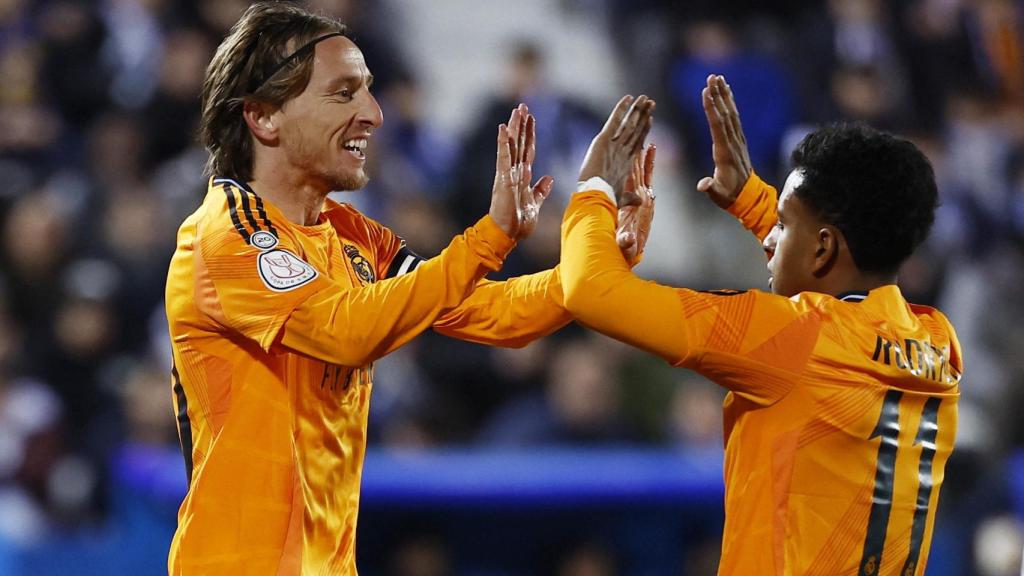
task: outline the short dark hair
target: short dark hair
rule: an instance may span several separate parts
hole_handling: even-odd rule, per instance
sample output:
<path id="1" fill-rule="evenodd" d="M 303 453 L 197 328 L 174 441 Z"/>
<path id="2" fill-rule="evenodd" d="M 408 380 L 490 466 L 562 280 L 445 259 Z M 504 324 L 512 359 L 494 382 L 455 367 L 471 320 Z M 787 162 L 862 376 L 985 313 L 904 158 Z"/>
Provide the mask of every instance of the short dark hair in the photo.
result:
<path id="1" fill-rule="evenodd" d="M 933 223 L 938 197 L 933 169 L 925 155 L 911 142 L 857 123 L 839 123 L 823 127 L 806 136 L 792 153 L 792 166 L 803 171 L 803 181 L 793 192 L 823 219 L 843 233 L 857 267 L 864 272 L 894 273 L 927 236 Z"/>
<path id="2" fill-rule="evenodd" d="M 248 8 L 218 48 L 207 69 L 203 87 L 200 139 L 211 155 L 205 169 L 208 175 L 214 174 L 246 180 L 252 177 L 253 148 L 250 133 L 241 114 L 245 101 L 260 101 L 279 106 L 302 92 L 310 81 L 313 65 L 312 50 L 293 58 L 280 70 L 275 69 L 292 53 L 318 36 L 330 33 L 346 34 L 345 25 L 331 18 L 313 14 L 290 2 L 282 1 L 257 2 Z"/>

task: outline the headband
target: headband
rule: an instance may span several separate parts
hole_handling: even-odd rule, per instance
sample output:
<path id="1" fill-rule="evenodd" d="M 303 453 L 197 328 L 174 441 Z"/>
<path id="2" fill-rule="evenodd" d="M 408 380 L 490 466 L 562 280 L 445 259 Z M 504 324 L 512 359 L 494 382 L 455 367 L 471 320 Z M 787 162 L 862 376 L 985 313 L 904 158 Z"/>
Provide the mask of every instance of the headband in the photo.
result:
<path id="1" fill-rule="evenodd" d="M 293 61 L 307 54 L 319 43 L 330 38 L 337 36 L 344 36 L 345 32 L 338 31 L 326 34 L 316 37 L 305 44 L 286 57 L 279 63 L 254 87 L 248 91 L 251 95 L 259 89 L 282 69 Z"/>

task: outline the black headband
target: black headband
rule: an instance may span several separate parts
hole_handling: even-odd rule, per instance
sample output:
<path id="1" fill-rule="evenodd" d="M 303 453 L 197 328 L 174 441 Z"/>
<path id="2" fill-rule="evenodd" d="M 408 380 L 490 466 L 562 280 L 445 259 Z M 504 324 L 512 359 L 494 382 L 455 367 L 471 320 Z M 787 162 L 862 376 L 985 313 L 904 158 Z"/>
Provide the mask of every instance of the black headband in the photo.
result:
<path id="1" fill-rule="evenodd" d="M 337 36 L 344 36 L 346 32 L 336 31 L 316 37 L 297 49 L 279 63 L 256 85 L 249 90 L 249 94 L 253 94 L 282 69 L 291 62 L 307 54 L 319 43 L 327 39 Z M 256 46 L 254 42 L 252 46 Z"/>

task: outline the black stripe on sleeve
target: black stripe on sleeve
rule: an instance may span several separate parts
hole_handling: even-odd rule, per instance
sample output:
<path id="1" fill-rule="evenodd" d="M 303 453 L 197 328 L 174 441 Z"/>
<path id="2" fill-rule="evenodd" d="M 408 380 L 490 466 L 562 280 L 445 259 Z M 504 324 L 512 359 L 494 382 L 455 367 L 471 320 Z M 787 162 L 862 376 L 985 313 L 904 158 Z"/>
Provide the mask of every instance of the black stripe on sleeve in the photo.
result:
<path id="1" fill-rule="evenodd" d="M 177 411 L 176 416 L 181 450 L 184 458 L 187 480 L 191 484 L 193 468 L 192 450 L 193 444 L 191 428 L 191 424 L 188 415 L 187 399 L 177 371 L 176 367 L 172 363 L 173 391 L 175 396 L 177 407 Z"/>
<path id="2" fill-rule="evenodd" d="M 386 273 L 385 278 L 391 278 L 403 275 L 416 269 L 424 259 L 409 249 L 403 242 L 402 246 L 391 261 Z"/>
<path id="3" fill-rule="evenodd" d="M 248 192 L 243 189 L 239 191 L 239 193 L 243 212 L 249 225 L 252 229 L 254 233 L 261 230 L 261 229 L 252 211 Z M 227 184 L 224 186 L 231 186 Z"/>
<path id="4" fill-rule="evenodd" d="M 224 183 L 223 188 L 227 197 L 228 208 L 234 227 L 248 245 L 250 242 L 250 235 L 241 222 L 238 215 L 236 203 L 232 188 L 228 185 Z"/>

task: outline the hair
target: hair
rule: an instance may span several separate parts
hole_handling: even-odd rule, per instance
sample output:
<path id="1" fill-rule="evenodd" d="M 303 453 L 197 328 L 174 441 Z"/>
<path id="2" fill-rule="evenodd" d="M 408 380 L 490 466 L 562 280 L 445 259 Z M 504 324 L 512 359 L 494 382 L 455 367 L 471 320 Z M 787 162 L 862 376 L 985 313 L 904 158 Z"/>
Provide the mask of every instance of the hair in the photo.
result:
<path id="1" fill-rule="evenodd" d="M 938 197 L 933 169 L 925 155 L 911 142 L 860 124 L 841 123 L 823 127 L 806 136 L 792 153 L 793 168 L 802 170 L 804 180 L 793 192 L 824 220 L 839 229 L 845 238 L 857 267 L 864 272 L 893 274 L 927 236 L 933 223 Z"/>
<path id="2" fill-rule="evenodd" d="M 202 94 L 202 113 L 199 133 L 201 142 L 210 153 L 205 171 L 207 175 L 219 175 L 245 180 L 252 179 L 253 143 L 242 113 L 244 104 L 251 100 L 279 106 L 301 93 L 307 86 L 313 70 L 313 49 L 295 56 L 280 70 L 274 69 L 298 49 L 318 36 L 329 33 L 347 34 L 346 26 L 334 19 L 310 13 L 289 1 L 262 1 L 249 7 L 219 46 L 206 71 Z"/>

